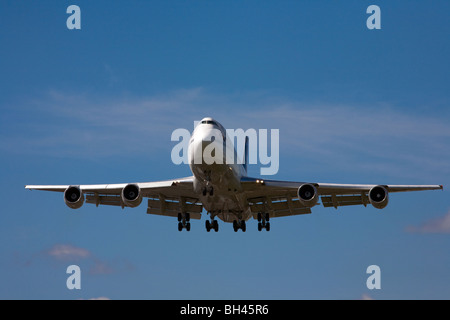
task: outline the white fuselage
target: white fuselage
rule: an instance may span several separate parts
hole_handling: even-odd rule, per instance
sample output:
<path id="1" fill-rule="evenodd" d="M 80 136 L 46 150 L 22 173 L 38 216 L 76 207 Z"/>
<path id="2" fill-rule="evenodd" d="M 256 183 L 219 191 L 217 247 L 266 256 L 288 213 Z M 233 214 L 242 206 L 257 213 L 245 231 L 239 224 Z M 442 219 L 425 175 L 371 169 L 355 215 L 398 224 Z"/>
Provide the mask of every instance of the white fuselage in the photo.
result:
<path id="1" fill-rule="evenodd" d="M 237 157 L 236 151 L 232 142 L 227 135 L 226 131 L 221 124 L 210 118 L 204 118 L 196 127 L 191 137 L 188 150 L 189 158 L 189 165 L 194 177 L 194 190 L 199 196 L 202 201 L 204 207 L 213 217 L 217 216 L 224 221 L 230 222 L 237 219 L 246 220 L 250 218 L 250 211 L 244 200 L 239 197 L 242 195 L 241 177 L 246 176 L 247 172 L 245 167 Z"/>

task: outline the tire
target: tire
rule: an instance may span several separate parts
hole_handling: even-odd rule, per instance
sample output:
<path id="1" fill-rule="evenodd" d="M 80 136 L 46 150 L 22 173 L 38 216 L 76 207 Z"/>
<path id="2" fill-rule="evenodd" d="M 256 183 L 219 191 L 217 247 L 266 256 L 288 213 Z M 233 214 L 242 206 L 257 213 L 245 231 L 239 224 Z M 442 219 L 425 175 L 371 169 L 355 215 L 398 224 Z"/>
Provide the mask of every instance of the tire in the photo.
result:
<path id="1" fill-rule="evenodd" d="M 238 227 L 237 222 L 236 220 L 233 220 L 233 228 L 236 233 L 238 231 Z"/>
<path id="2" fill-rule="evenodd" d="M 210 221 L 208 220 L 207 219 L 205 223 L 206 231 L 209 232 L 210 232 L 211 228 Z"/>
<path id="3" fill-rule="evenodd" d="M 190 223 L 186 223 L 186 229 L 189 233 L 190 230 L 190 226 L 191 227 Z"/>
<path id="4" fill-rule="evenodd" d="M 182 223 L 180 221 L 178 224 L 178 231 L 182 231 L 183 227 Z"/>
<path id="5" fill-rule="evenodd" d="M 265 231 L 270 231 L 270 223 L 266 223 L 265 229 L 267 230 Z"/>

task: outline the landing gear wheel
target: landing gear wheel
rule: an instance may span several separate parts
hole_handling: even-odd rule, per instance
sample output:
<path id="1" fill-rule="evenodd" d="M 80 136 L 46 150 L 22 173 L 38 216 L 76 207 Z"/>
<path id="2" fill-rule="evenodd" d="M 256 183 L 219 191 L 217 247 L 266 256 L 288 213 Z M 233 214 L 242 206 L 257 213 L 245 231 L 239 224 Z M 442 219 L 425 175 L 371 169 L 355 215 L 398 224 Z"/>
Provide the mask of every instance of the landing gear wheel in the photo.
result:
<path id="1" fill-rule="evenodd" d="M 257 216 L 258 222 L 258 231 L 262 231 L 262 229 L 266 229 L 266 231 L 270 231 L 270 225 L 269 221 L 270 217 L 269 213 L 264 213 L 258 212 Z"/>
<path id="2" fill-rule="evenodd" d="M 240 228 L 244 233 L 246 230 L 246 222 L 243 220 L 238 220 L 240 221 L 233 220 L 233 228 L 236 233 Z"/>
<path id="3" fill-rule="evenodd" d="M 218 232 L 219 228 L 219 226 L 217 220 L 210 220 L 212 221 L 206 220 L 205 223 L 205 225 L 207 232 L 210 232 L 211 228 L 212 229 L 216 232 Z"/>
<path id="4" fill-rule="evenodd" d="M 208 186 L 210 187 L 206 187 L 202 189 L 202 193 L 204 197 L 205 196 L 208 194 L 209 196 L 213 196 L 214 192 L 214 190 L 212 186 Z"/>
<path id="5" fill-rule="evenodd" d="M 182 213 L 178 213 L 177 217 L 178 219 L 178 230 L 181 231 L 182 231 L 183 228 L 186 228 L 187 231 L 190 231 L 190 222 L 189 224 L 190 219 L 190 215 L 188 212 L 184 213 L 180 212 Z"/>

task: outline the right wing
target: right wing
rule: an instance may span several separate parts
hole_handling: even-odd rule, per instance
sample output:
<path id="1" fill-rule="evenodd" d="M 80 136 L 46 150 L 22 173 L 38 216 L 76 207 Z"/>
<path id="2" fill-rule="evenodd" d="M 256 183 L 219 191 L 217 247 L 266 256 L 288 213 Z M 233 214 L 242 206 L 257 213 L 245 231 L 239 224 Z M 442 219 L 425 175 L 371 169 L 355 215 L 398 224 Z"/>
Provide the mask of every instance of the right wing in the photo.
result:
<path id="1" fill-rule="evenodd" d="M 148 198 L 147 214 L 152 214 L 177 217 L 179 212 L 189 212 L 192 219 L 201 219 L 202 204 L 193 190 L 193 176 L 190 177 L 163 181 L 134 183 L 78 185 L 76 187 L 80 189 L 87 203 L 98 205 L 110 205 L 124 207 L 129 206 L 122 200 L 122 190 L 129 185 L 135 185 L 139 187 L 141 198 Z M 65 192 L 71 185 L 28 185 L 24 188 L 31 190 L 38 190 L 60 192 Z"/>
<path id="2" fill-rule="evenodd" d="M 443 185 L 385 185 L 361 184 L 341 184 L 319 183 L 297 182 L 243 177 L 241 181 L 247 196 L 248 203 L 254 217 L 260 212 L 268 212 L 270 217 L 277 217 L 311 213 L 311 206 L 306 206 L 299 200 L 297 192 L 298 188 L 305 184 L 313 185 L 317 191 L 317 199 L 320 197 L 323 207 L 335 207 L 353 205 L 362 205 L 366 206 L 371 203 L 369 199 L 369 192 L 375 187 L 382 187 L 389 193 L 400 192 L 434 190 L 443 189 Z"/>

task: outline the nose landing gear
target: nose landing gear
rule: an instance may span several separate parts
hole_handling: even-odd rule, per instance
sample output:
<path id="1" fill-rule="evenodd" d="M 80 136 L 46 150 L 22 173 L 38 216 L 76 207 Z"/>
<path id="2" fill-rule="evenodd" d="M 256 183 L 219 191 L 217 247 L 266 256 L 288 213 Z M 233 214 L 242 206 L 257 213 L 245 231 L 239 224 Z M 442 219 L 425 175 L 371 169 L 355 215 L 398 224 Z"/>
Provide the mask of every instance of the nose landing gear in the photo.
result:
<path id="1" fill-rule="evenodd" d="M 202 189 L 202 193 L 204 197 L 205 196 L 208 194 L 211 196 L 213 196 L 214 192 L 214 190 L 212 186 L 208 186 L 210 187 L 206 187 Z"/>

